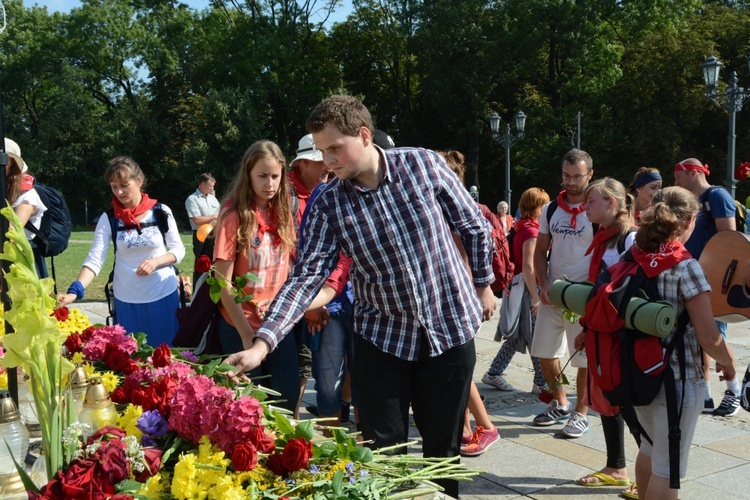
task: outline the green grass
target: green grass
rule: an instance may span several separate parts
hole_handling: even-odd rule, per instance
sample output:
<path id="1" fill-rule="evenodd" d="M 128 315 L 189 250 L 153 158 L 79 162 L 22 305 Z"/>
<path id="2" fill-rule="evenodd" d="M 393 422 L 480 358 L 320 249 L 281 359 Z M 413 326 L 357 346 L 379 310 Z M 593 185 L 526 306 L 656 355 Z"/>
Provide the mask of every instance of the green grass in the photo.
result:
<path id="1" fill-rule="evenodd" d="M 59 293 L 64 293 L 68 287 L 78 276 L 81 266 L 89 252 L 93 239 L 94 230 L 74 230 L 71 235 L 68 247 L 62 254 L 54 258 L 55 268 Z M 105 301 L 104 289 L 113 265 L 113 252 L 112 245 L 110 245 L 107 259 L 100 273 L 87 288 L 83 302 L 100 301 Z M 181 232 L 181 238 L 186 250 L 185 257 L 177 267 L 183 275 L 192 276 L 194 261 L 192 250 L 192 232 Z M 53 271 L 49 257 L 47 264 L 51 277 Z"/>

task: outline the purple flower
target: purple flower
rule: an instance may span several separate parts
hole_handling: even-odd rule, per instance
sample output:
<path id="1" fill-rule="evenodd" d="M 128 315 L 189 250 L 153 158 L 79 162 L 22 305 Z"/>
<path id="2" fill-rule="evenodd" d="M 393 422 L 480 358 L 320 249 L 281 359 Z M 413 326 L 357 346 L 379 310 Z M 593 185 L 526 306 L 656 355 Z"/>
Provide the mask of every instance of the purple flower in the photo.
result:
<path id="1" fill-rule="evenodd" d="M 185 360 L 196 363 L 198 362 L 198 359 L 192 351 L 181 351 L 180 354 Z"/>
<path id="2" fill-rule="evenodd" d="M 144 447 L 156 447 L 156 443 L 149 435 L 145 434 L 141 437 L 141 445 Z"/>
<path id="3" fill-rule="evenodd" d="M 137 423 L 137 427 L 144 433 L 156 438 L 163 437 L 168 431 L 168 423 L 160 414 L 158 410 L 144 412 L 141 417 L 138 418 Z"/>

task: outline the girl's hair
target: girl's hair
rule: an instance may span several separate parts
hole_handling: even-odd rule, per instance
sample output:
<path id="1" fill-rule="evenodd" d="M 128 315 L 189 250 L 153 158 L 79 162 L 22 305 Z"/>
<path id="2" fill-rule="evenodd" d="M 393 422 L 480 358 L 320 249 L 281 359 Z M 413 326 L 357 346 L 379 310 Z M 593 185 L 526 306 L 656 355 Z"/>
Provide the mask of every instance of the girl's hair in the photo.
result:
<path id="1" fill-rule="evenodd" d="M 223 216 L 231 210 L 236 210 L 239 217 L 236 251 L 244 253 L 250 248 L 252 240 L 258 229 L 258 223 L 254 210 L 254 193 L 252 189 L 251 173 L 256 164 L 263 158 L 269 157 L 279 162 L 281 169 L 281 177 L 278 190 L 270 202 L 273 218 L 283 245 L 293 248 L 296 244 L 292 219 L 297 214 L 291 214 L 291 210 L 285 164 L 285 158 L 280 148 L 274 142 L 266 140 L 260 140 L 251 145 L 244 154 L 239 170 L 222 202 L 222 209 L 217 226 L 221 223 Z"/>
<path id="2" fill-rule="evenodd" d="M 646 252 L 653 252 L 658 251 L 660 244 L 675 240 L 684 232 L 689 221 L 698 211 L 700 207 L 698 200 L 690 191 L 680 187 L 669 187 L 660 191 L 653 200 L 652 206 L 641 215 L 641 224 L 636 236 L 635 244 L 642 250 Z"/>
<path id="3" fill-rule="evenodd" d="M 520 219 L 533 219 L 538 212 L 540 212 L 544 205 L 550 201 L 549 195 L 542 188 L 533 187 L 526 190 L 521 196 L 519 203 Z"/>
<path id="4" fill-rule="evenodd" d="M 146 182 L 144 173 L 139 166 L 131 157 L 125 156 L 119 156 L 111 159 L 108 163 L 108 167 L 105 171 L 104 175 L 105 183 L 110 184 L 116 182 L 127 183 L 130 179 L 141 183 L 141 189 L 145 186 Z"/>
<path id="5" fill-rule="evenodd" d="M 660 171 L 658 169 L 650 167 L 644 167 L 639 168 L 635 174 L 632 181 L 628 187 L 629 192 L 635 197 L 637 195 L 637 191 L 635 187 L 636 181 L 641 177 L 648 174 L 660 174 Z"/>
<path id="6" fill-rule="evenodd" d="M 8 174 L 6 180 L 6 199 L 12 206 L 21 194 L 21 182 L 23 177 L 20 165 L 12 157 L 8 156 L 9 163 L 8 164 Z"/>
<path id="7" fill-rule="evenodd" d="M 634 199 L 626 190 L 622 183 L 610 177 L 606 177 L 595 181 L 588 185 L 584 192 L 584 201 L 588 198 L 589 193 L 594 192 L 598 193 L 603 199 L 607 200 L 614 199 L 615 203 L 614 224 L 618 229 L 617 234 L 607 241 L 607 246 L 612 246 L 616 244 L 618 238 L 626 236 L 634 225 L 633 220 L 633 205 Z"/>
<path id="8" fill-rule="evenodd" d="M 465 159 L 464 155 L 460 152 L 455 150 L 447 150 L 443 151 L 437 151 L 445 160 L 449 167 L 458 177 L 462 183 L 464 182 L 465 166 Z"/>

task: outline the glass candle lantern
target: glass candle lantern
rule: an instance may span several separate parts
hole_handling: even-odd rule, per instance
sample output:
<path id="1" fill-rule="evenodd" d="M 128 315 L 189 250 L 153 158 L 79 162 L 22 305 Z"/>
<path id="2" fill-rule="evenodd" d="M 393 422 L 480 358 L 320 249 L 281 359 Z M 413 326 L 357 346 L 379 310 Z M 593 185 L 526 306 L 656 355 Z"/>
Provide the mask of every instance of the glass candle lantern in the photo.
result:
<path id="1" fill-rule="evenodd" d="M 78 364 L 75 369 L 68 375 L 68 388 L 71 392 L 72 399 L 75 407 L 76 416 L 80 415 L 82 410 L 86 392 L 89 385 L 89 381 L 85 369 Z"/>
<path id="2" fill-rule="evenodd" d="M 24 487 L 16 468 L 14 461 L 23 466 L 29 445 L 29 433 L 21 419 L 21 415 L 14 401 L 7 391 L 1 391 L 0 396 L 0 436 L 2 436 L 2 442 L 0 446 L 0 494 L 8 494 L 23 491 Z"/>
<path id="3" fill-rule="evenodd" d="M 81 412 L 78 418 L 80 423 L 85 425 L 90 428 L 83 432 L 87 437 L 103 427 L 116 425 L 117 419 L 117 412 L 114 404 L 110 399 L 108 391 L 103 385 L 99 377 L 95 377 L 89 380 L 89 384 L 86 390 Z"/>

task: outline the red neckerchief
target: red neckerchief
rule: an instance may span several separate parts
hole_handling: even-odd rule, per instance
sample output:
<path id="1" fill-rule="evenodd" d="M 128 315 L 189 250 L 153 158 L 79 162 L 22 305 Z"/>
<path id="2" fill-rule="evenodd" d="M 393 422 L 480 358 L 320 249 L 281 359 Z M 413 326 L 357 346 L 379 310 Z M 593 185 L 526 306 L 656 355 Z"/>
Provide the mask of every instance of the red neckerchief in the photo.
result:
<path id="1" fill-rule="evenodd" d="M 648 253 L 638 249 L 635 245 L 630 248 L 635 261 L 639 264 L 649 278 L 659 275 L 660 273 L 673 267 L 683 261 L 692 258 L 691 254 L 687 251 L 680 241 L 673 241 L 660 244 L 658 252 Z"/>
<path id="2" fill-rule="evenodd" d="M 515 224 L 515 229 L 516 233 L 518 233 L 525 229 L 532 228 L 539 229 L 539 223 L 537 220 L 529 219 L 518 219 Z"/>
<path id="3" fill-rule="evenodd" d="M 637 226 L 639 222 L 640 224 L 641 212 L 641 211 L 637 209 L 635 209 L 634 212 L 634 220 Z"/>
<path id="4" fill-rule="evenodd" d="M 263 239 L 266 232 L 271 233 L 274 237 L 277 244 L 280 240 L 280 236 L 279 236 L 274 215 L 273 207 L 269 204 L 269 216 L 272 222 L 268 223 L 262 218 L 260 212 L 257 207 L 254 206 L 253 208 L 258 225 L 258 229 L 256 241 L 258 244 L 253 246 L 259 246 Z"/>
<path id="5" fill-rule="evenodd" d="M 584 254 L 587 255 L 592 254 L 589 268 L 588 281 L 595 284 L 601 268 L 601 262 L 607 247 L 606 245 L 609 240 L 618 233 L 619 228 L 614 224 L 607 228 L 600 226 L 594 237 L 592 243 Z"/>
<path id="6" fill-rule="evenodd" d="M 566 212 L 572 214 L 571 223 L 571 227 L 575 230 L 577 222 L 576 219 L 578 214 L 584 211 L 585 207 L 583 202 L 576 208 L 571 208 L 565 200 L 566 190 L 564 190 L 559 193 L 557 200 L 558 206 Z"/>
<path id="7" fill-rule="evenodd" d="M 115 218 L 121 219 L 126 226 L 135 226 L 139 232 L 140 230 L 140 222 L 135 218 L 151 209 L 152 209 L 157 202 L 155 199 L 150 199 L 147 194 L 143 193 L 140 203 L 135 208 L 127 208 L 114 196 L 112 202 Z"/>

